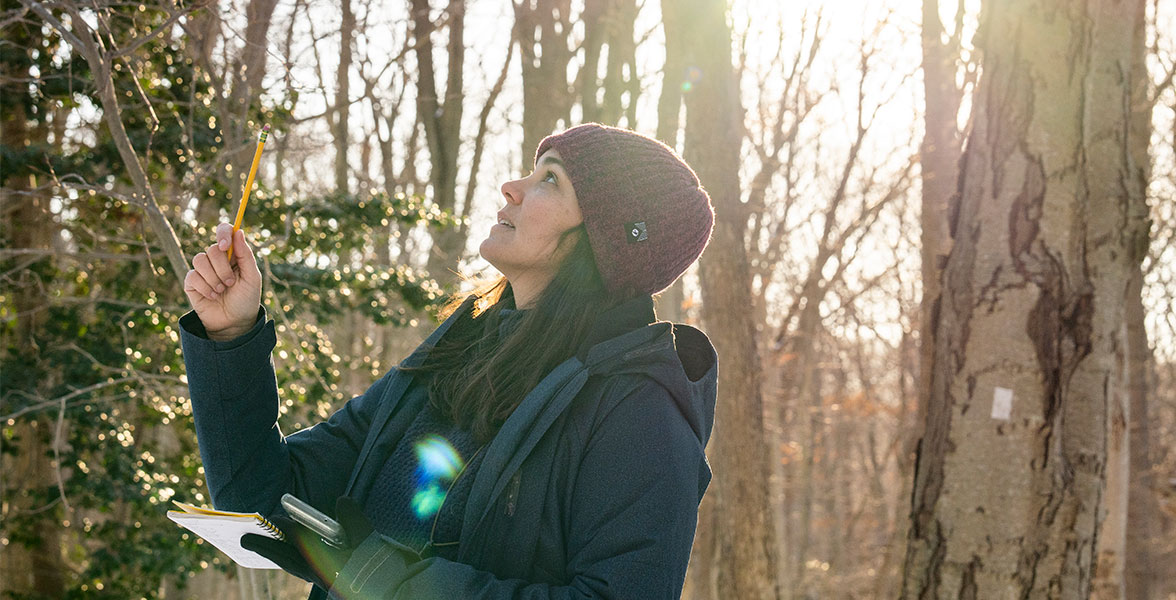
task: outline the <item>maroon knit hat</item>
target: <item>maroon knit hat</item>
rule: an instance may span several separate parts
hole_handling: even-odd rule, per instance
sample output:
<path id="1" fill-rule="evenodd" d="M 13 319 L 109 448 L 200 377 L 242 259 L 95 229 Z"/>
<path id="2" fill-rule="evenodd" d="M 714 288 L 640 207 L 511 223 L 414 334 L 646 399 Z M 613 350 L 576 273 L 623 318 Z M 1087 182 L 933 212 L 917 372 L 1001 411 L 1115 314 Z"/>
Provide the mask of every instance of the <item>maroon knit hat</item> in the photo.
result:
<path id="1" fill-rule="evenodd" d="M 672 149 L 656 139 L 627 130 L 589 122 L 549 136 L 540 142 L 535 155 L 536 162 L 543 153 L 554 147 L 561 157 L 577 198 L 597 267 L 608 290 L 623 297 L 655 294 L 670 286 L 702 253 L 709 240 L 713 228 L 714 214 L 707 191 L 703 190 L 695 173 Z"/>

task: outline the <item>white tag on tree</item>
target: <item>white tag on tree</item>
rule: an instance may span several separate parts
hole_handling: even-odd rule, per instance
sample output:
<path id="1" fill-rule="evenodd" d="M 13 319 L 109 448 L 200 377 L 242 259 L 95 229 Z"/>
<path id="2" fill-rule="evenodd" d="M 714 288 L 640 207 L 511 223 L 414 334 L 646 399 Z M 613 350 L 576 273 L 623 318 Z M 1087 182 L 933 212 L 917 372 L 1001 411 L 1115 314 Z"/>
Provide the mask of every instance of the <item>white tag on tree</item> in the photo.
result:
<path id="1" fill-rule="evenodd" d="M 1010 420 L 1013 397 L 1013 392 L 1010 388 L 996 387 L 994 389 L 991 416 L 993 419 Z"/>

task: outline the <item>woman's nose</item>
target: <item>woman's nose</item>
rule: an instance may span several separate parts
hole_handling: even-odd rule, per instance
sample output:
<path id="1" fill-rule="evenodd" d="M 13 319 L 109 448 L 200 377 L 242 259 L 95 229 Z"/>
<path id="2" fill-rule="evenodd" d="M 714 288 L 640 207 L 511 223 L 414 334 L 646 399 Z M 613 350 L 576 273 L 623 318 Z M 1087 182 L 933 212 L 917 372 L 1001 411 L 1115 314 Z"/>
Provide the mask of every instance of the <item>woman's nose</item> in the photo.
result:
<path id="1" fill-rule="evenodd" d="M 509 203 L 518 205 L 522 200 L 522 191 L 519 184 L 519 180 L 511 180 L 502 184 L 501 191 L 503 195 Z"/>

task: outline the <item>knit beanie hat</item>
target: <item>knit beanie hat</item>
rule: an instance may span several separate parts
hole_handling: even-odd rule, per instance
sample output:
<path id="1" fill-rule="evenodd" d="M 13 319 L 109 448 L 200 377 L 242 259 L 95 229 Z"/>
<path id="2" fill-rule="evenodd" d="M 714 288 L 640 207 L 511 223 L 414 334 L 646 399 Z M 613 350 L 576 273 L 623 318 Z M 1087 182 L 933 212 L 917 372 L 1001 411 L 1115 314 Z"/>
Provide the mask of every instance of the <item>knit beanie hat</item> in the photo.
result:
<path id="1" fill-rule="evenodd" d="M 627 130 L 589 122 L 549 136 L 540 142 L 535 155 L 535 162 L 548 150 L 554 148 L 560 155 L 575 192 L 597 266 L 607 290 L 622 297 L 656 294 L 668 287 L 700 256 L 708 242 L 713 228 L 714 214 L 708 193 L 702 189 L 695 173 L 672 149 L 656 139 Z"/>

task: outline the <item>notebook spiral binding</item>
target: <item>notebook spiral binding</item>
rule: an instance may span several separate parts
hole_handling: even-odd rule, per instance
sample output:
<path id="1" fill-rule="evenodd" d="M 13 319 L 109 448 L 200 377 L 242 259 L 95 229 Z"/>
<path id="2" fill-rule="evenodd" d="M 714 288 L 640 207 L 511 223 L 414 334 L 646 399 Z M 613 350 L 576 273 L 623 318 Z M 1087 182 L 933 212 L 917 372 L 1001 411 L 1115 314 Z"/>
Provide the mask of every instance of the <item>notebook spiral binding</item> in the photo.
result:
<path id="1" fill-rule="evenodd" d="M 276 535 L 278 540 L 285 541 L 285 537 L 283 532 L 279 529 L 271 522 L 263 516 L 258 515 L 262 525 L 266 530 Z"/>

